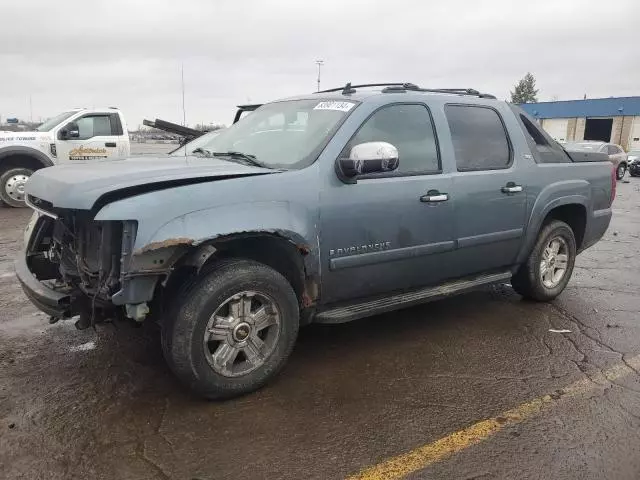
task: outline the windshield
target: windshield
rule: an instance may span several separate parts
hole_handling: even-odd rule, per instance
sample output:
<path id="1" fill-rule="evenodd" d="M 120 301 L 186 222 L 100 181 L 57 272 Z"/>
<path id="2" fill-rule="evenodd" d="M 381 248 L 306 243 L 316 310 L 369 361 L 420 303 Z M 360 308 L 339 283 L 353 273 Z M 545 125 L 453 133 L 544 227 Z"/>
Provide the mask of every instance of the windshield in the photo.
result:
<path id="1" fill-rule="evenodd" d="M 36 128 L 36 131 L 45 132 L 52 130 L 56 126 L 68 118 L 72 116 L 75 112 L 64 112 L 54 117 L 49 119 L 42 124 Z"/>
<path id="2" fill-rule="evenodd" d="M 565 144 L 565 148 L 568 150 L 571 150 L 587 152 L 595 152 L 599 151 L 604 144 L 595 142 L 570 142 Z"/>
<path id="3" fill-rule="evenodd" d="M 268 168 L 297 169 L 304 168 L 312 163 L 326 140 L 331 136 L 340 123 L 356 105 L 356 101 L 325 101 L 317 100 L 296 100 L 271 103 L 261 107 L 235 124 L 216 135 L 206 135 L 207 139 L 199 138 L 188 144 L 188 152 L 198 148 L 198 154 L 206 156 L 218 156 L 226 152 L 234 152 L 236 159 L 240 153 L 252 157 L 262 165 Z M 194 147 L 194 142 L 200 143 Z"/>
<path id="4" fill-rule="evenodd" d="M 206 143 L 210 142 L 212 138 L 218 135 L 223 129 L 218 130 L 214 130 L 194 139 L 191 141 L 180 147 L 170 153 L 171 156 L 180 156 L 191 155 L 193 151 L 204 146 Z"/>

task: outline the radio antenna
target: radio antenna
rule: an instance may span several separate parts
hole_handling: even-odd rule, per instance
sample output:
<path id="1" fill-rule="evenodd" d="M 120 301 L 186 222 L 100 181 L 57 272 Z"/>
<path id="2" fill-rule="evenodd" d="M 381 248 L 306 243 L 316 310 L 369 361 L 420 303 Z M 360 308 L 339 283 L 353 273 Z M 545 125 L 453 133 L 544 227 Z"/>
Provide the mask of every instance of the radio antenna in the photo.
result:
<path id="1" fill-rule="evenodd" d="M 184 63 L 182 63 L 181 66 L 181 79 L 182 99 L 183 121 L 183 126 L 186 126 L 186 120 L 185 99 L 185 95 L 184 74 Z"/>

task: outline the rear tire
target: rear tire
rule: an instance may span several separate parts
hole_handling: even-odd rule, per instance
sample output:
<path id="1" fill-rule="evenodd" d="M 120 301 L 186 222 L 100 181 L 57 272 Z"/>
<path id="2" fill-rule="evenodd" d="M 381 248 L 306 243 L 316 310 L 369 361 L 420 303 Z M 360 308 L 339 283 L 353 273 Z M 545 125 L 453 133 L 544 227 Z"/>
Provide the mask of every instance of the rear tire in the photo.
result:
<path id="1" fill-rule="evenodd" d="M 553 300 L 563 291 L 570 279 L 574 267 L 576 255 L 576 245 L 574 233 L 567 223 L 558 220 L 554 220 L 542 227 L 535 245 L 526 262 L 522 264 L 512 279 L 512 285 L 515 291 L 527 299 L 543 302 Z"/>
<path id="2" fill-rule="evenodd" d="M 0 201 L 8 206 L 16 208 L 26 207 L 24 200 L 25 195 L 24 190 L 24 185 L 33 172 L 32 170 L 24 168 L 14 167 L 10 167 L 0 173 Z"/>
<path id="3" fill-rule="evenodd" d="M 185 294 L 177 298 L 173 312 L 162 324 L 162 342 L 163 352 L 170 368 L 186 385 L 208 399 L 223 399 L 245 394 L 263 386 L 279 372 L 286 362 L 296 341 L 299 325 L 299 310 L 297 298 L 289 282 L 279 273 L 266 265 L 248 260 L 234 259 L 221 262 L 196 279 Z"/>
<path id="4" fill-rule="evenodd" d="M 626 174 L 627 168 L 626 164 L 623 163 L 619 165 L 616 170 L 616 176 L 617 180 L 622 180 Z"/>

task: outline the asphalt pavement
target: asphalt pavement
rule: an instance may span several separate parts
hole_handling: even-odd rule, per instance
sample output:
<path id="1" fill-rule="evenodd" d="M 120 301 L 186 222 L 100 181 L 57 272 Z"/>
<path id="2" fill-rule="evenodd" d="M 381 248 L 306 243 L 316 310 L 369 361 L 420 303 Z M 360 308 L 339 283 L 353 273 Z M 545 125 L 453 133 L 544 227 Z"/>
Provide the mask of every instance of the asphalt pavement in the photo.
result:
<path id="1" fill-rule="evenodd" d="M 580 256 L 567 290 L 550 305 L 526 302 L 504 285 L 344 325 L 314 325 L 303 329 L 289 364 L 275 381 L 255 394 L 224 402 L 206 402 L 192 395 L 176 381 L 163 362 L 157 330 L 152 324 L 137 328 L 125 323 L 99 325 L 96 330 L 77 331 L 70 320 L 51 325 L 24 297 L 13 274 L 12 261 L 22 244 L 22 229 L 31 214 L 26 210 L 0 209 L 0 477 L 8 479 L 325 479 L 358 478 L 366 480 L 394 478 L 431 479 L 640 479 L 640 261 L 640 179 L 632 178 L 629 183 L 619 183 L 612 224 L 603 240 Z"/>

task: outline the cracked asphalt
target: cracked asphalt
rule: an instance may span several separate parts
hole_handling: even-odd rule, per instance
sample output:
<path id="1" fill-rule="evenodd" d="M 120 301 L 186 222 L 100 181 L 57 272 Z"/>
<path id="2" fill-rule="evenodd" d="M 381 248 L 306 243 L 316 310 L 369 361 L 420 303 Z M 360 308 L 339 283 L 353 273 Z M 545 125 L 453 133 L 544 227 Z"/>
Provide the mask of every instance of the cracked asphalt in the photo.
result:
<path id="1" fill-rule="evenodd" d="M 505 479 L 640 479 L 640 377 L 632 362 L 640 352 L 640 257 L 640 179 L 631 178 L 629 183 L 619 183 L 613 222 L 604 239 L 579 257 L 568 289 L 551 305 L 525 302 L 504 285 L 394 313 L 337 326 L 312 326 L 304 329 L 289 364 L 275 382 L 255 394 L 222 403 L 206 402 L 190 394 L 172 377 L 162 358 L 157 329 L 150 324 L 137 329 L 125 323 L 98 326 L 97 330 L 76 331 L 71 320 L 51 325 L 24 297 L 13 274 L 12 261 L 22 243 L 22 229 L 30 214 L 27 210 L 0 209 L 0 470 L 5 479 L 310 479 L 341 479 L 487 419 L 549 394 L 550 407 L 410 474 L 408 478 Z M 604 370 L 624 364 L 633 372 L 619 378 L 603 378 Z M 580 394 L 564 395 L 567 386 L 585 380 L 591 387 Z M 567 330 L 571 333 L 553 333 L 549 329 Z"/>

